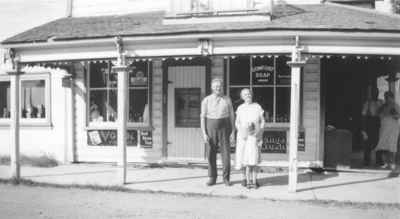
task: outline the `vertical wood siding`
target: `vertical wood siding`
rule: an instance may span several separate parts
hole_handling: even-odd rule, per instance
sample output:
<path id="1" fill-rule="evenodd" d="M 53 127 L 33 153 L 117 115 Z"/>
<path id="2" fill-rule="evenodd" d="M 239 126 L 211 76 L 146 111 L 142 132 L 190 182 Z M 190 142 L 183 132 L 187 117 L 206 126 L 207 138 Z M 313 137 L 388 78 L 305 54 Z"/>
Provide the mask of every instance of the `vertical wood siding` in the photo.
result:
<path id="1" fill-rule="evenodd" d="M 306 150 L 305 152 L 300 152 L 300 160 L 305 161 L 322 161 L 322 158 L 320 156 L 320 147 L 322 147 L 320 136 L 321 132 L 320 125 L 321 118 L 320 107 L 320 83 L 321 85 L 320 77 L 321 79 L 320 70 L 320 62 L 319 58 L 310 58 L 304 68 L 303 85 L 303 115 L 305 132 Z"/>
<path id="2" fill-rule="evenodd" d="M 200 160 L 204 159 L 205 149 L 202 141 L 200 127 L 176 127 L 175 116 L 176 109 L 175 104 L 175 88 L 201 88 L 201 97 L 205 97 L 205 66 L 174 66 L 168 68 L 168 81 L 172 82 L 168 88 L 168 141 L 172 142 L 168 146 L 168 157 L 171 158 L 185 159 L 187 158 L 200 159 Z"/>

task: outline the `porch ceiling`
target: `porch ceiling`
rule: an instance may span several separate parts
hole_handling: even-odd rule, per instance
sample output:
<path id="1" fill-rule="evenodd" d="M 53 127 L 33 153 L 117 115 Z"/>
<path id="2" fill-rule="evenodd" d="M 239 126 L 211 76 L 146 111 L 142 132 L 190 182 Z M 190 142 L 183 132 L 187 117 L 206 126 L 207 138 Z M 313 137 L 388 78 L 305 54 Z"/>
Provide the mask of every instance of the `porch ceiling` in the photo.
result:
<path id="1" fill-rule="evenodd" d="M 280 5 L 275 7 L 272 21 L 268 22 L 238 22 L 203 24 L 171 25 L 163 25 L 162 22 L 164 16 L 164 12 L 157 12 L 116 16 L 81 17 L 71 18 L 62 18 L 29 30 L 14 36 L 2 42 L 3 45 L 10 44 L 14 44 L 53 41 L 62 41 L 84 39 L 103 38 L 107 38 L 119 35 L 122 36 L 136 36 L 175 35 L 191 33 L 208 33 L 258 31 L 282 31 L 286 30 L 315 31 L 356 32 L 379 32 L 400 33 L 400 16 L 380 14 L 373 10 L 363 9 L 359 9 L 331 4 L 320 4 L 318 5 Z"/>

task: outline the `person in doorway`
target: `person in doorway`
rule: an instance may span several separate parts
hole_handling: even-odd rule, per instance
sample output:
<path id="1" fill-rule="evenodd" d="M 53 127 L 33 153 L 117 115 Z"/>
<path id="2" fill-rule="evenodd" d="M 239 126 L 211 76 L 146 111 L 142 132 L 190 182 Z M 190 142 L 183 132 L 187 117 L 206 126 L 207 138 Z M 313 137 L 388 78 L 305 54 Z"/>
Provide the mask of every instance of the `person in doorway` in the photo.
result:
<path id="1" fill-rule="evenodd" d="M 384 93 L 385 102 L 378 111 L 381 119 L 381 125 L 378 144 L 376 149 L 384 151 L 383 155 L 383 159 L 384 163 L 381 167 L 386 168 L 390 167 L 395 170 L 395 155 L 397 151 L 397 146 L 400 127 L 399 126 L 398 120 L 400 117 L 400 109 L 399 105 L 395 103 L 394 96 L 392 92 L 388 91 Z"/>
<path id="2" fill-rule="evenodd" d="M 375 86 L 371 90 L 371 94 L 370 96 L 363 105 L 362 112 L 363 125 L 362 126 L 362 131 L 361 131 L 364 142 L 364 165 L 369 167 L 371 159 L 371 151 L 377 146 L 379 137 L 380 121 L 378 113 L 378 109 L 383 105 L 383 101 L 378 99 L 379 91 Z M 380 157 L 378 152 L 376 152 L 376 162 L 378 165 L 381 161 L 379 159 Z"/>
<path id="3" fill-rule="evenodd" d="M 250 188 L 258 188 L 259 184 L 257 181 L 257 171 L 260 160 L 260 148 L 262 141 L 262 129 L 265 123 L 264 116 L 264 111 L 260 105 L 252 101 L 252 92 L 247 88 L 241 90 L 241 97 L 245 102 L 239 106 L 236 112 L 236 117 L 235 124 L 237 131 L 236 160 L 235 165 L 235 169 L 239 170 L 243 170 L 243 177 L 242 186 Z"/>
<path id="4" fill-rule="evenodd" d="M 206 97 L 202 100 L 200 117 L 201 123 L 201 129 L 204 141 L 207 143 L 208 165 L 208 172 L 209 180 L 207 183 L 208 187 L 216 184 L 217 174 L 216 157 L 218 146 L 220 149 L 223 166 L 223 180 L 226 186 L 230 186 L 230 139 L 233 140 L 234 136 L 234 115 L 232 103 L 229 97 L 223 95 L 223 81 L 218 78 L 212 80 L 211 85 L 212 94 Z"/>

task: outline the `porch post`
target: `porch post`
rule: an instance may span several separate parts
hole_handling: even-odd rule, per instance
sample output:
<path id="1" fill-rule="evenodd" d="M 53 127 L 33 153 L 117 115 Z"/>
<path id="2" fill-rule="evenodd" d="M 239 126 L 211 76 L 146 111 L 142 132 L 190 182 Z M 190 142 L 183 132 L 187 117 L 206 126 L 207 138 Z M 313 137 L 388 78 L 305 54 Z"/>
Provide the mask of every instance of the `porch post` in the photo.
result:
<path id="1" fill-rule="evenodd" d="M 7 72 L 10 77 L 11 104 L 10 109 L 10 117 L 11 121 L 10 126 L 10 147 L 11 145 L 10 156 L 11 178 L 18 180 L 20 179 L 20 105 L 19 107 L 20 99 L 20 76 L 23 72 L 19 70 L 18 64 L 16 64 L 14 70 Z"/>
<path id="2" fill-rule="evenodd" d="M 301 49 L 299 45 L 299 39 L 300 38 L 296 37 L 296 45 L 292 53 L 292 61 L 287 63 L 291 68 L 291 92 L 290 115 L 290 120 L 289 143 L 289 179 L 288 192 L 296 192 L 297 182 L 297 156 L 299 124 L 300 100 L 300 85 L 301 67 L 305 65 L 305 62 L 301 60 Z"/>
<path id="3" fill-rule="evenodd" d="M 118 37 L 116 39 L 116 44 L 118 53 L 118 57 L 116 65 L 111 69 L 118 74 L 117 79 L 117 146 L 119 153 L 120 157 L 117 163 L 119 167 L 119 176 L 122 184 L 125 184 L 127 181 L 127 150 L 126 146 L 127 132 L 127 119 L 128 83 L 128 72 L 129 67 L 126 65 L 125 58 L 125 54 L 122 53 L 122 39 Z"/>

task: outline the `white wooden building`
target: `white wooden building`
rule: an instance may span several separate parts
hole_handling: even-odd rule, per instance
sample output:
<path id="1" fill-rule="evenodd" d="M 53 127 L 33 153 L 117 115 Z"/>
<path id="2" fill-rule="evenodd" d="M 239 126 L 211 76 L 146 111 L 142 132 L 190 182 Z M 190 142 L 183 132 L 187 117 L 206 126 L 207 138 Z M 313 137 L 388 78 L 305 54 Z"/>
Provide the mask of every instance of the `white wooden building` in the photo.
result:
<path id="1" fill-rule="evenodd" d="M 228 1 L 206 0 L 175 0 L 169 1 L 121 0 L 117 3 L 110 0 L 85 1 L 81 0 L 69 0 L 67 16 L 18 34 L 3 41 L 2 46 L 15 52 L 24 73 L 21 77 L 21 153 L 29 155 L 47 154 L 63 162 L 116 162 L 119 158 L 117 139 L 119 126 L 117 122 L 118 106 L 126 105 L 127 162 L 149 162 L 172 161 L 205 162 L 205 146 L 201 138 L 199 114 L 201 99 L 210 92 L 210 82 L 213 77 L 224 78 L 226 92 L 232 99 L 236 107 L 239 103 L 238 90 L 249 86 L 253 91 L 255 100 L 264 107 L 266 123 L 262 153 L 263 165 L 287 165 L 290 105 L 291 77 L 289 64 L 297 37 L 302 48 L 301 57 L 307 62 L 302 69 L 300 104 L 300 127 L 298 157 L 300 166 L 323 166 L 326 155 L 325 126 L 329 124 L 350 131 L 355 140 L 360 120 L 358 111 L 370 87 L 379 84 L 382 78 L 400 72 L 400 17 L 371 10 L 321 2 L 317 0 L 300 1 L 240 0 Z M 10 79 L 5 70 L 0 77 L 0 154 L 9 154 L 9 94 Z M 118 101 L 118 77 L 113 68 L 120 56 L 126 56 L 126 63 L 129 67 L 126 71 L 127 94 L 122 103 Z M 398 92 L 395 85 L 384 80 L 382 88 L 386 87 Z M 350 138 L 350 147 L 357 148 L 358 142 Z M 120 40 L 116 47 L 116 36 Z"/>

